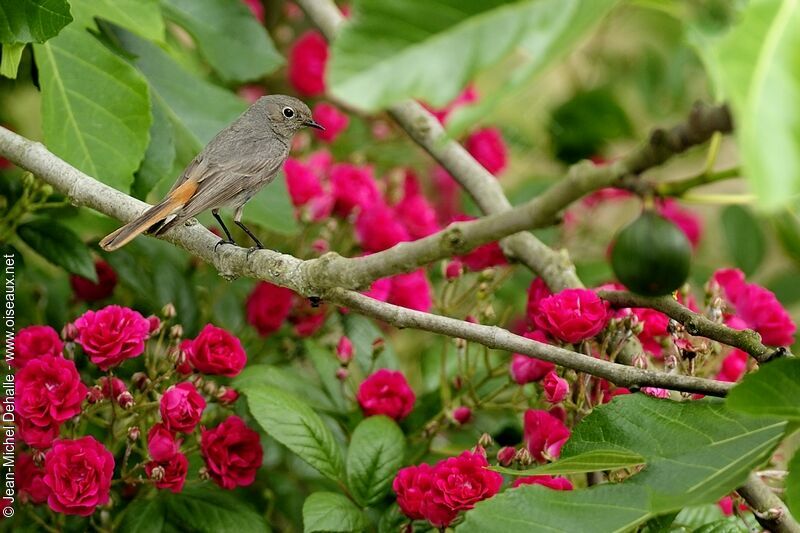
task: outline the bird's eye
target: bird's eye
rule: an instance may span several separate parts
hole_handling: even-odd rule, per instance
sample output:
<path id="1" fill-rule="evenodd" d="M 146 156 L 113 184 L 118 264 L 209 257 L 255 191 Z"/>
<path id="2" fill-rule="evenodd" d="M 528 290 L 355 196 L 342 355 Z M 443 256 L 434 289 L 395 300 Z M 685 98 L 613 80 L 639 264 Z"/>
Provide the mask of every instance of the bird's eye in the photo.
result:
<path id="1" fill-rule="evenodd" d="M 282 111 L 283 115 L 287 118 L 292 118 L 295 114 L 294 110 L 292 108 L 288 107 L 284 107 Z"/>

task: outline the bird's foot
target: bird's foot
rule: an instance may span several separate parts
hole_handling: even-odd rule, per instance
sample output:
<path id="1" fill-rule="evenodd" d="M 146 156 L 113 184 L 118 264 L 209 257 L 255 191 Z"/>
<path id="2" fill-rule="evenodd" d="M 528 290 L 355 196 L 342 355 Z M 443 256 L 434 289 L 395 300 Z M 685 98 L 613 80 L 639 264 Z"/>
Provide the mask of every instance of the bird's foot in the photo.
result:
<path id="1" fill-rule="evenodd" d="M 217 248 L 221 245 L 225 244 L 236 245 L 235 241 L 231 240 L 229 240 L 221 239 L 221 240 L 217 242 L 214 248 L 214 251 L 217 252 Z"/>
<path id="2" fill-rule="evenodd" d="M 263 246 L 253 246 L 248 249 L 247 252 L 246 256 L 246 260 L 249 260 L 251 255 L 256 251 L 264 249 Z"/>

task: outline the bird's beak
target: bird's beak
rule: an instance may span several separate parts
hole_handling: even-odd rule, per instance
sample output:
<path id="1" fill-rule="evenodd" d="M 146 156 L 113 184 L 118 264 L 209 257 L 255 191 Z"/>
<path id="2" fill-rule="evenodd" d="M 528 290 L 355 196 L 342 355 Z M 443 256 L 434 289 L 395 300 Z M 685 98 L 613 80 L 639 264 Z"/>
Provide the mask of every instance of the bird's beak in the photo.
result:
<path id="1" fill-rule="evenodd" d="M 303 124 L 306 126 L 317 129 L 325 132 L 325 128 L 320 124 L 316 122 L 312 119 L 312 120 L 305 121 Z"/>

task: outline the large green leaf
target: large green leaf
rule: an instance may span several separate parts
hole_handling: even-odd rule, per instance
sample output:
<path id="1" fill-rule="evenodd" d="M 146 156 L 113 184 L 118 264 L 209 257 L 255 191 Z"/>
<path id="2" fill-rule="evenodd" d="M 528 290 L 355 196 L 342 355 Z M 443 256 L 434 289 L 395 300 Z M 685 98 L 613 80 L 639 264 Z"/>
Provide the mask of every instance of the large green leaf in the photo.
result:
<path id="1" fill-rule="evenodd" d="M 727 407 L 734 411 L 757 416 L 770 416 L 791 420 L 800 421 L 800 360 L 784 358 L 762 365 L 758 372 L 746 375 L 740 384 L 732 389 L 726 400 Z"/>
<path id="2" fill-rule="evenodd" d="M 171 58 L 169 54 L 157 46 L 125 31 L 119 31 L 118 38 L 128 52 L 136 56 L 134 64 L 144 76 L 149 84 L 154 100 L 162 103 L 174 127 L 178 165 L 184 166 L 219 132 L 245 110 L 246 104 L 232 93 L 212 84 L 191 72 Z"/>
<path id="3" fill-rule="evenodd" d="M 355 2 L 353 21 L 344 26 L 333 44 L 328 76 L 332 93 L 352 105 L 371 110 L 379 109 L 409 97 L 420 98 L 436 106 L 446 105 L 480 71 L 496 62 L 518 46 L 523 46 L 533 55 L 536 65 L 543 65 L 574 42 L 588 26 L 584 19 L 595 22 L 616 0 L 594 0 L 590 2 L 575 0 L 486 0 L 467 2 L 459 0 L 359 0 Z"/>
<path id="4" fill-rule="evenodd" d="M 295 218 L 295 214 L 283 173 L 281 173 L 272 183 L 263 189 L 250 200 L 244 211 L 244 220 L 253 222 L 278 233 L 287 234 L 297 233 L 300 227 Z"/>
<path id="5" fill-rule="evenodd" d="M 786 422 L 738 415 L 727 410 L 722 402 L 702 400 L 678 403 L 637 394 L 617 398 L 609 404 L 596 409 L 576 426 L 572 436 L 562 450 L 562 460 L 598 451 L 617 450 L 643 456 L 647 464 L 643 470 L 617 485 L 605 485 L 568 492 L 558 492 L 531 486 L 508 491 L 476 505 L 475 509 L 467 513 L 465 524 L 458 530 L 481 531 L 490 525 L 507 533 L 544 529 L 556 531 L 624 531 L 653 517 L 693 505 L 714 502 L 737 487 L 751 471 L 766 459 L 783 436 Z"/>
<path id="6" fill-rule="evenodd" d="M 14 0 L 13 2 L 0 2 L 0 42 L 6 44 L 14 43 L 43 42 L 55 36 L 68 24 L 73 20 L 67 0 Z"/>
<path id="7" fill-rule="evenodd" d="M 13 44 L 4 44 L 1 51 L 2 55 L 0 59 L 0 75 L 9 78 L 16 79 L 18 69 L 26 43 L 15 43 Z"/>
<path id="8" fill-rule="evenodd" d="M 491 469 L 505 474 L 517 476 L 572 474 L 611 470 L 637 466 L 645 463 L 645 458 L 637 453 L 625 450 L 600 450 L 591 451 L 562 459 L 552 463 L 544 464 L 527 470 L 514 470 L 509 468 L 497 467 Z"/>
<path id="9" fill-rule="evenodd" d="M 188 486 L 179 494 L 161 490 L 153 499 L 137 499 L 126 510 L 119 529 L 125 533 L 158 533 L 176 531 L 190 531 L 198 533 L 262 533 L 269 531 L 269 527 L 261 516 L 240 498 L 230 491 L 224 491 L 209 483 L 197 486 Z"/>
<path id="10" fill-rule="evenodd" d="M 344 481 L 345 477 L 341 450 L 335 440 L 331 431 L 317 414 L 302 400 L 276 387 L 260 384 L 245 386 L 243 391 L 247 398 L 251 413 L 268 434 L 295 453 L 301 458 L 333 481 Z"/>
<path id="11" fill-rule="evenodd" d="M 363 420 L 356 428 L 352 436 L 346 460 L 348 486 L 355 499 L 363 505 L 371 505 L 381 500 L 388 490 L 395 475 L 402 464 L 405 451 L 405 436 L 393 420 L 384 416 L 372 416 Z"/>
<path id="12" fill-rule="evenodd" d="M 20 238 L 32 249 L 51 263 L 61 267 L 71 273 L 96 281 L 96 273 L 90 250 L 80 237 L 64 226 L 53 220 L 38 219 L 19 226 L 17 232 Z"/>
<path id="13" fill-rule="evenodd" d="M 489 115 L 500 102 L 529 87 L 533 80 L 550 66 L 577 46 L 593 28 L 597 26 L 618 2 L 618 0 L 595 0 L 591 1 L 571 0 L 538 0 L 539 8 L 536 19 L 526 30 L 525 37 L 520 44 L 527 61 L 514 70 L 498 90 L 486 95 L 474 104 L 457 109 L 448 120 L 447 129 L 452 136 L 458 136 L 476 122 Z"/>
<path id="14" fill-rule="evenodd" d="M 164 0 L 163 4 L 168 16 L 186 29 L 194 38 L 201 52 L 223 79 L 232 82 L 239 82 L 251 80 L 272 72 L 283 64 L 283 59 L 276 49 L 262 25 L 255 19 L 243 2 L 226 0 Z"/>
<path id="15" fill-rule="evenodd" d="M 359 532 L 365 530 L 369 525 L 369 519 L 355 504 L 344 495 L 330 492 L 315 492 L 308 497 L 303 506 L 303 517 L 304 533 L 329 532 Z"/>
<path id="16" fill-rule="evenodd" d="M 751 0 L 736 25 L 712 46 L 705 47 L 701 52 L 716 80 L 723 97 L 730 101 L 735 115 L 736 130 L 744 171 L 763 208 L 773 209 L 785 204 L 800 191 L 800 80 L 800 17 L 800 3 L 795 0 Z"/>
<path id="17" fill-rule="evenodd" d="M 164 40 L 164 24 L 158 0 L 71 0 L 76 17 L 79 22 L 89 24 L 93 17 L 104 19 L 136 33 L 144 38 L 160 42 Z"/>
<path id="18" fill-rule="evenodd" d="M 800 450 L 796 450 L 795 453 L 788 466 L 788 474 L 785 485 L 786 489 L 785 497 L 788 506 L 791 512 L 795 517 L 800 516 Z"/>
<path id="19" fill-rule="evenodd" d="M 137 170 L 130 193 L 140 199 L 145 200 L 149 192 L 154 189 L 159 182 L 171 176 L 176 154 L 175 142 L 172 125 L 167 114 L 167 110 L 161 100 L 154 99 L 152 107 L 153 122 L 150 128 L 150 140 L 141 167 Z"/>
<path id="20" fill-rule="evenodd" d="M 33 45 L 42 91 L 43 128 L 46 144 L 50 150 L 81 170 L 101 181 L 125 192 L 129 190 L 134 171 L 138 168 L 148 144 L 151 119 L 147 84 L 131 66 L 104 46 L 84 29 L 70 26 L 44 44 Z"/>
<path id="21" fill-rule="evenodd" d="M 535 531 L 546 531 L 570 533 L 581 531 L 591 531 L 595 533 L 626 531 L 650 517 L 647 493 L 639 488 L 623 484 L 607 484 L 588 489 L 573 491 L 557 491 L 536 485 L 524 485 L 504 492 L 477 504 L 473 510 L 467 512 L 465 522 L 456 530 L 460 533 L 481 533 L 489 531 L 501 531 L 505 533 L 525 533 Z"/>
<path id="22" fill-rule="evenodd" d="M 282 389 L 296 396 L 304 398 L 313 409 L 329 412 L 334 412 L 338 410 L 325 393 L 316 383 L 310 382 L 308 377 L 303 375 L 296 369 L 286 366 L 277 366 L 265 364 L 248 365 L 232 383 L 235 388 L 240 389 L 259 384 L 271 385 Z"/>
<path id="23" fill-rule="evenodd" d="M 741 206 L 733 205 L 725 208 L 721 215 L 721 221 L 729 256 L 740 269 L 748 276 L 752 275 L 763 261 L 766 251 L 766 246 L 763 233 L 760 227 L 759 222 L 749 210 Z"/>

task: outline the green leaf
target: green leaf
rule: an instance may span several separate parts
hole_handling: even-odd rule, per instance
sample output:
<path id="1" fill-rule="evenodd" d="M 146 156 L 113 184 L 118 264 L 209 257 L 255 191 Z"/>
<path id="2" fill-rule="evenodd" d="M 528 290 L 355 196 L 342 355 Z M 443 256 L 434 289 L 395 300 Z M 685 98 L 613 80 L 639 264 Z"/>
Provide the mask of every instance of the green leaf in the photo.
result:
<path id="1" fill-rule="evenodd" d="M 785 498 L 790 511 L 795 517 L 800 516 L 800 449 L 798 449 L 789 463 L 788 468 L 788 476 L 785 483 L 786 490 L 785 494 Z"/>
<path id="2" fill-rule="evenodd" d="M 744 175 L 747 176 L 762 208 L 774 209 L 786 204 L 788 200 L 800 192 L 800 108 L 795 103 L 800 100 L 800 32 L 796 31 L 800 24 L 800 3 L 794 0 L 752 0 L 743 11 L 738 23 L 727 33 L 702 52 L 724 98 L 730 101 L 734 114 Z"/>
<path id="3" fill-rule="evenodd" d="M 117 36 L 126 50 L 136 56 L 134 64 L 147 80 L 154 100 L 163 104 L 175 129 L 178 164 L 185 165 L 220 131 L 240 115 L 246 108 L 246 104 L 232 93 L 212 84 L 190 72 L 170 57 L 163 49 L 128 32 L 120 31 Z M 179 144 L 182 139 L 186 140 L 185 145 Z"/>
<path id="4" fill-rule="evenodd" d="M 92 18 L 97 17 L 106 20 L 126 29 L 136 33 L 144 38 L 163 43 L 165 27 L 158 0 L 71 0 L 76 17 L 82 23 L 89 24 Z"/>
<path id="5" fill-rule="evenodd" d="M 693 530 L 693 533 L 748 533 L 751 531 L 738 517 L 732 516 L 702 526 Z"/>
<path id="6" fill-rule="evenodd" d="M 386 494 L 398 469 L 402 466 L 405 449 L 405 437 L 396 423 L 390 418 L 383 416 L 372 416 L 363 420 L 356 428 L 352 436 L 346 460 L 348 486 L 355 499 L 363 505 L 371 505 L 380 501 Z"/>
<path id="7" fill-rule="evenodd" d="M 728 255 L 739 268 L 748 276 L 752 275 L 762 263 L 766 253 L 765 239 L 758 220 L 747 208 L 736 205 L 730 205 L 723 210 L 721 216 L 721 222 L 727 246 Z"/>
<path id="8" fill-rule="evenodd" d="M 525 486 L 505 492 L 477 504 L 473 510 L 466 513 L 466 519 L 459 531 L 500 530 L 509 533 L 537 530 L 610 532 L 627 530 L 653 517 L 678 510 L 686 506 L 714 502 L 740 485 L 751 470 L 767 459 L 783 435 L 786 423 L 767 419 L 746 417 L 726 410 L 723 402 L 711 401 L 672 402 L 638 394 L 615 398 L 610 404 L 597 408 L 577 425 L 561 453 L 561 461 L 599 451 L 617 450 L 645 457 L 647 466 L 621 483 L 571 491 L 552 491 L 543 487 Z"/>
<path id="9" fill-rule="evenodd" d="M 757 372 L 746 375 L 743 380 L 731 390 L 726 400 L 727 408 L 737 412 L 760 416 L 777 417 L 783 419 L 800 421 L 800 360 L 784 358 L 762 365 Z"/>
<path id="10" fill-rule="evenodd" d="M 338 412 L 348 412 L 348 402 L 344 395 L 342 384 L 336 377 L 336 371 L 340 366 L 338 361 L 330 349 L 322 347 L 309 339 L 305 343 L 307 358 L 311 363 L 319 378 L 322 385 L 321 389 Z"/>
<path id="11" fill-rule="evenodd" d="M 486 0 L 479 2 L 465 2 L 458 0 L 407 0 L 403 2 L 387 2 L 383 0 L 359 0 L 355 2 L 353 18 L 342 29 L 333 43 L 328 74 L 332 94 L 355 106 L 369 110 L 376 110 L 410 97 L 421 99 L 435 106 L 442 106 L 452 100 L 475 75 L 505 56 L 519 45 L 530 51 L 538 68 L 528 67 L 529 75 L 567 48 L 613 4 L 616 0 L 595 0 L 591 2 L 556 0 Z"/>
<path id="12" fill-rule="evenodd" d="M 345 477 L 341 450 L 335 440 L 332 433 L 319 416 L 302 400 L 278 388 L 266 385 L 254 384 L 244 389 L 252 415 L 267 433 L 296 454 L 327 477 L 335 481 L 344 481 Z"/>
<path id="13" fill-rule="evenodd" d="M 223 79 L 229 82 L 242 82 L 252 80 L 273 72 L 285 62 L 277 51 L 264 28 L 253 16 L 243 2 L 226 0 L 164 0 L 163 4 L 167 15 L 187 30 L 194 38 L 202 54 Z"/>
<path id="14" fill-rule="evenodd" d="M 63 268 L 69 272 L 89 279 L 93 281 L 97 281 L 96 273 L 90 250 L 78 235 L 54 220 L 50 219 L 38 219 L 19 226 L 17 232 L 20 238 L 32 249 L 51 263 Z"/>
<path id="15" fill-rule="evenodd" d="M 14 43 L 43 42 L 55 36 L 68 24 L 73 20 L 67 0 L 15 0 L 11 2 L 0 3 L 0 42 L 5 44 Z"/>
<path id="16" fill-rule="evenodd" d="M 134 171 L 138 168 L 147 147 L 151 117 L 147 85 L 140 75 L 126 62 L 108 49 L 86 31 L 71 26 L 44 44 L 34 46 L 34 50 L 42 92 L 43 127 L 46 144 L 50 150 L 89 175 L 124 192 L 129 190 Z"/>
<path id="17" fill-rule="evenodd" d="M 478 121 L 488 116 L 500 102 L 530 86 L 531 82 L 553 64 L 574 49 L 588 33 L 596 27 L 618 2 L 614 0 L 594 0 L 589 2 L 577 0 L 539 0 L 534 7 L 536 16 L 525 29 L 524 39 L 520 44 L 527 61 L 513 71 L 498 90 L 483 96 L 477 103 L 457 109 L 448 119 L 447 128 L 449 134 L 454 137 L 458 136 Z"/>
<path id="18" fill-rule="evenodd" d="M 498 472 L 514 476 L 549 475 L 584 473 L 606 470 L 613 470 L 641 465 L 645 463 L 645 458 L 638 454 L 624 450 L 604 450 L 600 449 L 562 459 L 555 462 L 524 470 L 516 470 L 508 468 L 496 467 L 491 469 Z"/>
<path id="19" fill-rule="evenodd" d="M 19 64 L 26 45 L 25 43 L 15 43 L 13 44 L 4 44 L 2 47 L 2 59 L 0 62 L 0 75 L 12 79 L 16 79 Z"/>
<path id="20" fill-rule="evenodd" d="M 210 483 L 192 487 L 187 487 L 179 494 L 165 494 L 166 511 L 170 522 L 181 531 L 191 531 L 199 533 L 262 533 L 269 531 L 269 527 L 261 516 L 240 497 L 233 492 L 220 489 Z"/>
<path id="21" fill-rule="evenodd" d="M 233 380 L 233 386 L 237 389 L 243 389 L 255 385 L 264 384 L 280 388 L 296 396 L 304 398 L 313 409 L 329 412 L 337 412 L 337 408 L 332 405 L 331 401 L 315 382 L 310 386 L 309 378 L 291 367 L 277 366 L 265 364 L 249 365 Z"/>
<path id="22" fill-rule="evenodd" d="M 167 522 L 166 511 L 164 503 L 159 497 L 151 499 L 136 498 L 125 510 L 119 528 L 121 533 L 163 533 L 167 528 Z"/>
<path id="23" fill-rule="evenodd" d="M 352 313 L 342 317 L 346 335 L 350 338 L 354 349 L 354 359 L 365 373 L 372 367 L 372 360 L 373 342 L 379 339 L 383 339 L 385 336 L 370 318 Z M 390 342 L 386 342 L 383 347 L 382 351 L 375 362 L 375 367 L 382 368 L 399 369 L 397 357 Z"/>
<path id="24" fill-rule="evenodd" d="M 303 506 L 303 524 L 305 533 L 326 532 L 353 532 L 362 531 L 369 527 L 370 523 L 366 515 L 350 500 L 345 496 L 337 493 L 327 492 L 315 492 L 308 497 Z"/>
<path id="25" fill-rule="evenodd" d="M 778 213 L 771 217 L 772 226 L 784 251 L 795 262 L 800 264 L 800 226 L 797 215 L 791 209 L 784 212 Z"/>
<path id="26" fill-rule="evenodd" d="M 162 180 L 171 176 L 176 154 L 175 144 L 172 126 L 167 115 L 167 111 L 163 103 L 159 100 L 155 100 L 152 106 L 153 122 L 150 128 L 150 141 L 141 165 L 136 173 L 131 190 L 131 194 L 140 199 L 145 200 L 149 192 Z"/>
<path id="27" fill-rule="evenodd" d="M 464 524 L 457 528 L 458 533 L 483 533 L 489 531 L 501 531 L 505 533 L 525 533 L 533 531 L 546 531 L 570 533 L 578 531 L 591 531 L 595 533 L 626 531 L 650 518 L 647 493 L 639 488 L 623 484 L 606 484 L 587 489 L 572 491 L 557 491 L 536 485 L 525 485 L 505 491 L 487 500 L 477 503 L 473 510 L 466 512 Z"/>
<path id="28" fill-rule="evenodd" d="M 298 232 L 300 227 L 296 220 L 294 210 L 283 173 L 280 174 L 271 184 L 265 187 L 249 201 L 244 211 L 245 222 L 252 222 L 279 233 L 286 234 L 294 234 Z"/>

